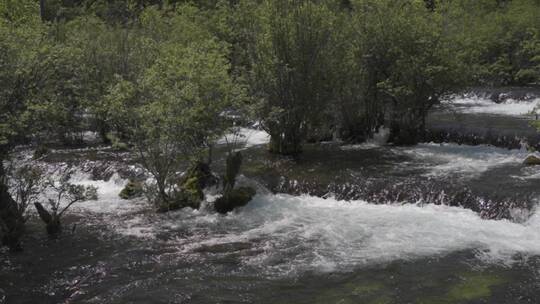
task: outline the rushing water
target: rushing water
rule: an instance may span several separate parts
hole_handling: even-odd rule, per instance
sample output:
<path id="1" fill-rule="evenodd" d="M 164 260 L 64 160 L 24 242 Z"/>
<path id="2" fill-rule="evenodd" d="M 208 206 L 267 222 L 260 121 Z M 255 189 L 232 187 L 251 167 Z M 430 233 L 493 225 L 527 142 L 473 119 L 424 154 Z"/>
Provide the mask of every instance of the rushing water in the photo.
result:
<path id="1" fill-rule="evenodd" d="M 522 166 L 527 151 L 481 146 L 424 143 L 413 147 L 400 148 L 381 145 L 384 134 L 378 139 L 362 145 L 342 146 L 331 144 L 307 146 L 304 155 L 294 161 L 268 155 L 261 146 L 268 140 L 265 132 L 241 129 L 246 138 L 244 175 L 239 182 L 258 187 L 258 194 L 247 206 L 227 215 L 218 215 L 205 206 L 200 210 L 183 210 L 157 215 L 143 199 L 126 201 L 118 198 L 118 194 L 127 181 L 122 173 L 96 174 L 87 161 L 80 164 L 72 182 L 99 186 L 99 200 L 77 204 L 66 223 L 67 230 L 58 240 L 47 239 L 39 222 L 33 217 L 24 243 L 25 251 L 20 254 L 0 253 L 0 303 L 540 303 L 540 209 L 536 208 L 540 194 L 540 168 Z M 89 151 L 57 151 L 48 166 L 54 167 L 66 161 L 66 152 L 75 159 Z M 99 155 L 107 155 L 103 150 L 94 153 L 99 164 Z"/>

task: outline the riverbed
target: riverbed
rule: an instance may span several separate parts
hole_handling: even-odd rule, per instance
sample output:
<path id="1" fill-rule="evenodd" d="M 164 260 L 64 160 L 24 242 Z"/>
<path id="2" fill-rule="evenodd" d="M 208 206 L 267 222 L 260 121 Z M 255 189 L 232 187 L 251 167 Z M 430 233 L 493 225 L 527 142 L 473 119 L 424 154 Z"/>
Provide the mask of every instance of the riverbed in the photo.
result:
<path id="1" fill-rule="evenodd" d="M 522 162 L 529 152 L 525 148 L 509 149 L 482 144 L 476 146 L 453 143 L 423 143 L 410 147 L 395 147 L 384 144 L 384 130 L 372 141 L 357 145 L 327 143 L 307 145 L 302 156 L 295 160 L 266 154 L 267 134 L 260 130 L 244 128 L 242 149 L 244 156 L 243 174 L 239 182 L 257 188 L 259 194 L 246 206 L 226 215 L 215 214 L 207 203 L 199 210 L 186 209 L 158 215 L 144 199 L 122 200 L 117 195 L 127 182 L 126 174 L 115 168 L 133 165 L 106 147 L 77 150 L 56 150 L 45 165 L 51 167 L 69 164 L 75 167 L 73 182 L 98 187 L 99 200 L 76 204 L 67 220 L 65 232 L 57 239 L 47 239 L 39 221 L 32 216 L 22 254 L 0 253 L 0 303 L 540 303 L 540 211 L 537 207 L 540 197 L 540 168 L 524 166 Z M 451 115 L 458 115 L 469 124 L 453 123 L 459 127 L 501 129 L 528 136 L 529 110 L 536 99 L 496 104 L 484 99 L 462 99 L 440 106 L 431 119 L 442 124 L 452 122 Z M 207 196 L 210 202 L 214 196 L 210 191 Z"/>

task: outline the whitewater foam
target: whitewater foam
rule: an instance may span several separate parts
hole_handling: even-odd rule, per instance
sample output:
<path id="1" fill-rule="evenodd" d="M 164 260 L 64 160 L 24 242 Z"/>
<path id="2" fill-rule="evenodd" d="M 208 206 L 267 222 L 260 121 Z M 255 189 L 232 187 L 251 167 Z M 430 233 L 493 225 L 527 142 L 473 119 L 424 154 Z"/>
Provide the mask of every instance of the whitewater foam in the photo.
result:
<path id="1" fill-rule="evenodd" d="M 99 187 L 99 200 L 80 203 L 73 208 L 73 212 L 101 214 L 100 222 L 122 236 L 162 243 L 171 248 L 170 254 L 182 259 L 202 259 L 213 254 L 235 256 L 246 266 L 259 268 L 266 273 L 288 275 L 308 271 L 348 271 L 352 268 L 398 260 L 407 260 L 444 255 L 468 249 L 475 252 L 479 260 L 492 263 L 510 264 L 516 260 L 517 256 L 540 255 L 540 213 L 534 210 L 531 217 L 521 223 L 504 220 L 485 220 L 471 210 L 455 207 L 426 204 L 409 205 L 376 205 L 363 201 L 339 201 L 333 198 L 326 199 L 307 195 L 293 196 L 282 194 L 269 194 L 257 195 L 247 206 L 225 216 L 210 212 L 208 207 L 197 210 L 185 209 L 165 214 L 155 214 L 144 199 L 127 201 L 119 199 L 118 194 L 126 181 L 115 175 L 109 181 L 92 181 L 88 175 L 80 173 L 73 176 L 72 182 Z M 422 144 L 412 150 L 403 149 L 400 153 L 412 153 L 418 157 L 438 162 L 433 172 L 479 172 L 501 163 L 512 163 L 521 161 L 522 151 L 512 151 L 490 147 L 476 147 L 449 145 Z"/>
<path id="2" fill-rule="evenodd" d="M 338 201 L 332 198 L 325 199 L 311 196 L 270 195 L 257 195 L 251 203 L 239 211 L 225 216 L 193 210 L 184 210 L 148 218 L 143 214 L 117 227 L 119 233 L 135 237 L 154 238 L 156 233 L 182 236 L 168 240 L 169 246 L 176 248 L 178 256 L 197 258 L 204 252 L 214 252 L 211 248 L 227 248 L 242 244 L 239 249 L 231 249 L 230 254 L 236 254 L 239 250 L 243 251 L 242 263 L 254 267 L 261 267 L 263 271 L 287 275 L 307 271 L 347 271 L 352 267 L 358 267 L 397 260 L 405 260 L 442 255 L 463 250 L 473 250 L 482 261 L 509 264 L 513 262 L 516 255 L 540 255 L 540 216 L 537 212 L 523 224 L 502 220 L 484 220 L 472 211 L 456 207 L 429 205 L 375 205 L 362 201 Z M 219 249 L 219 255 L 227 254 L 227 250 Z"/>
<path id="3" fill-rule="evenodd" d="M 397 148 L 397 150 L 418 160 L 426 163 L 425 166 L 428 171 L 427 175 L 436 176 L 440 176 L 450 174 L 462 174 L 463 177 L 468 177 L 480 174 L 492 168 L 505 165 L 520 165 L 528 154 L 526 150 L 511 150 L 484 145 L 477 146 L 461 145 L 450 143 L 437 144 L 433 143 L 423 143 L 413 147 Z"/>
<path id="4" fill-rule="evenodd" d="M 504 102 L 498 104 L 488 99 L 479 97 L 467 97 L 463 98 L 458 98 L 444 101 L 443 104 L 452 104 L 458 112 L 465 113 L 493 114 L 502 115 L 521 116 L 529 114 L 538 106 L 540 105 L 540 98 L 529 101 L 518 101 L 510 99 Z"/>
<path id="5" fill-rule="evenodd" d="M 270 135 L 266 132 L 262 130 L 257 129 L 245 128 L 243 127 L 238 129 L 235 133 L 229 134 L 226 135 L 217 141 L 218 144 L 225 144 L 229 143 L 242 145 L 244 149 L 258 145 L 267 144 L 270 140 Z"/>

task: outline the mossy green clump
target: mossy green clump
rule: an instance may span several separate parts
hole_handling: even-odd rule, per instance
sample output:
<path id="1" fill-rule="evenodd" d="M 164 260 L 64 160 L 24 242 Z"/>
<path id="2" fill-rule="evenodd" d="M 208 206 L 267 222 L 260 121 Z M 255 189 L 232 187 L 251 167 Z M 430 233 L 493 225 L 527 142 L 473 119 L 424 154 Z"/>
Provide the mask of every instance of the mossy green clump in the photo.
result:
<path id="1" fill-rule="evenodd" d="M 461 281 L 452 287 L 446 295 L 447 302 L 454 303 L 459 303 L 463 301 L 467 301 L 486 298 L 490 297 L 492 293 L 490 289 L 494 286 L 500 285 L 504 283 L 504 279 L 496 275 L 476 273 L 468 273 L 461 276 Z"/>
<path id="2" fill-rule="evenodd" d="M 230 212 L 236 208 L 244 206 L 248 204 L 256 193 L 255 189 L 248 187 L 240 187 L 231 190 L 219 198 L 214 202 L 214 207 L 217 212 L 224 214 Z"/>
<path id="3" fill-rule="evenodd" d="M 201 199 L 197 196 L 195 196 L 187 192 L 175 192 L 173 197 L 171 197 L 169 201 L 161 202 L 157 207 L 157 212 L 160 213 L 176 210 L 188 207 L 194 209 L 199 209 L 201 204 Z"/>
<path id="4" fill-rule="evenodd" d="M 204 198 L 204 189 L 209 186 L 216 183 L 216 178 L 212 173 L 208 164 L 201 162 L 196 162 L 179 181 L 177 185 L 177 189 L 173 191 L 173 193 L 168 196 L 167 200 L 156 203 L 157 207 L 157 212 L 165 212 L 189 207 L 195 209 L 199 209 Z"/>
<path id="5" fill-rule="evenodd" d="M 499 275 L 486 273 L 467 272 L 459 275 L 459 279 L 460 281 L 450 286 L 447 292 L 443 295 L 433 296 L 419 299 L 414 303 L 421 304 L 454 304 L 469 303 L 470 301 L 487 300 L 492 296 L 492 288 L 505 283 L 505 279 Z"/>
<path id="6" fill-rule="evenodd" d="M 362 295 L 375 293 L 382 290 L 385 286 L 382 283 L 378 282 L 366 282 L 368 283 L 358 285 L 357 283 L 353 288 L 353 294 L 356 295 Z"/>
<path id="7" fill-rule="evenodd" d="M 111 148 L 116 151 L 127 151 L 129 147 L 128 146 L 127 144 L 121 141 L 121 140 L 116 134 L 112 133 L 108 133 L 106 134 L 106 138 L 111 144 Z"/>
<path id="8" fill-rule="evenodd" d="M 125 187 L 123 188 L 119 194 L 119 197 L 123 199 L 128 200 L 134 198 L 139 197 L 143 195 L 143 186 L 141 182 L 132 180 L 129 180 Z"/>
<path id="9" fill-rule="evenodd" d="M 360 282 L 356 281 L 357 282 L 350 282 L 328 290 L 326 290 L 321 294 L 317 296 L 315 303 L 358 303 L 383 304 L 392 303 L 392 297 L 387 292 L 389 291 L 382 282 L 372 281 L 364 281 Z"/>
<path id="10" fill-rule="evenodd" d="M 203 190 L 200 186 L 200 177 L 196 176 L 192 176 L 188 178 L 181 184 L 181 188 L 182 192 L 192 197 L 202 199 L 204 195 Z"/>
<path id="11" fill-rule="evenodd" d="M 388 304 L 392 303 L 392 299 L 391 297 L 387 295 L 383 295 L 383 296 L 378 297 L 373 300 L 372 300 L 367 303 L 372 304 Z"/>

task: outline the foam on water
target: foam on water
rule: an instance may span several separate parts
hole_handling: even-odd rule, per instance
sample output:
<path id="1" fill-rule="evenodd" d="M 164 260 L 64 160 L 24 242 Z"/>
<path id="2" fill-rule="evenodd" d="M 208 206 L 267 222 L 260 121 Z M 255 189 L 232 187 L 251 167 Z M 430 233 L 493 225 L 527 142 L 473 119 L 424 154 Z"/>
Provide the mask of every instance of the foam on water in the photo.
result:
<path id="1" fill-rule="evenodd" d="M 458 98 L 442 102 L 444 103 L 453 105 L 458 112 L 467 113 L 473 113 L 492 114 L 503 115 L 520 116 L 530 114 L 540 103 L 540 97 L 531 101 L 518 101 L 510 99 L 504 102 L 498 104 L 488 99 L 477 97 L 467 97 L 465 98 Z"/>
<path id="2" fill-rule="evenodd" d="M 247 128 L 241 127 L 243 128 L 238 128 L 237 132 L 233 134 L 228 134 L 223 137 L 217 141 L 218 144 L 235 143 L 242 145 L 244 149 L 247 148 L 258 145 L 267 144 L 270 140 L 270 135 L 266 132 L 262 130 L 256 129 Z"/>
<path id="3" fill-rule="evenodd" d="M 227 256 L 237 259 L 244 265 L 261 269 L 263 273 L 287 275 L 309 271 L 348 271 L 352 268 L 398 260 L 438 256 L 464 250 L 473 250 L 481 261 L 507 264 L 516 260 L 516 256 L 540 255 L 540 212 L 534 211 L 530 218 L 519 224 L 506 220 L 484 220 L 471 210 L 456 207 L 429 205 L 376 205 L 363 201 L 341 201 L 331 198 L 325 199 L 308 195 L 296 196 L 281 194 L 259 194 L 246 207 L 225 216 L 214 213 L 205 208 L 198 210 L 185 209 L 165 214 L 155 214 L 152 209 L 143 199 L 130 201 L 120 200 L 117 195 L 126 182 L 116 176 L 107 181 L 94 181 L 84 174 L 76 174 L 72 181 L 81 184 L 99 186 L 99 200 L 79 203 L 72 212 L 89 212 L 102 214 L 100 221 L 119 234 L 137 239 L 144 238 L 144 242 L 159 242 L 170 248 L 166 253 L 182 259 L 206 259 L 208 255 Z M 451 171 L 463 174 L 473 174 L 501 164 L 510 164 L 521 162 L 526 152 L 488 147 L 476 147 L 452 145 L 422 144 L 413 148 L 401 148 L 396 151 L 434 162 L 432 174 L 446 174 Z"/>
<path id="4" fill-rule="evenodd" d="M 80 185 L 97 187 L 98 196 L 98 200 L 94 201 L 87 201 L 78 203 L 73 206 L 73 210 L 81 212 L 88 212 L 108 214 L 122 214 L 136 211 L 146 207 L 142 199 L 134 200 L 122 200 L 119 196 L 120 191 L 124 188 L 128 181 L 119 177 L 116 173 L 108 181 L 100 180 L 92 180 L 87 173 L 76 172 L 71 178 L 70 182 Z"/>
<path id="5" fill-rule="evenodd" d="M 469 178 L 470 174 L 477 175 L 495 167 L 505 165 L 517 165 L 521 164 L 528 154 L 525 150 L 511 150 L 484 145 L 480 146 L 461 145 L 449 143 L 438 144 L 432 143 L 424 143 L 413 147 L 398 148 L 398 150 L 418 160 L 426 163 L 426 167 L 429 171 L 428 175 L 437 176 L 459 173 Z"/>
<path id="6" fill-rule="evenodd" d="M 378 132 L 373 135 L 373 138 L 371 138 L 360 144 L 348 145 L 342 145 L 341 148 L 343 150 L 347 150 L 368 149 L 377 148 L 382 146 L 386 144 L 388 140 L 388 138 L 390 134 L 390 130 L 387 128 L 380 128 Z"/>
<path id="7" fill-rule="evenodd" d="M 375 205 L 362 201 L 340 201 L 309 196 L 271 195 L 258 195 L 251 203 L 239 212 L 223 216 L 195 211 L 177 212 L 161 219 L 156 230 L 162 233 L 168 229 L 173 231 L 184 230 L 197 231 L 189 237 L 176 238 L 170 241 L 180 255 L 197 256 L 206 251 L 212 252 L 212 248 L 222 248 L 227 245 L 244 244 L 242 262 L 249 266 L 262 267 L 266 271 L 288 274 L 305 271 L 347 271 L 351 268 L 401 259 L 410 259 L 441 255 L 462 250 L 475 250 L 479 258 L 488 262 L 511 263 L 516 254 L 527 255 L 540 255 L 540 215 L 536 213 L 524 225 L 504 220 L 484 220 L 472 211 L 455 207 L 428 205 Z M 141 228 L 148 224 L 140 220 Z M 239 251 L 232 250 L 231 255 Z"/>

